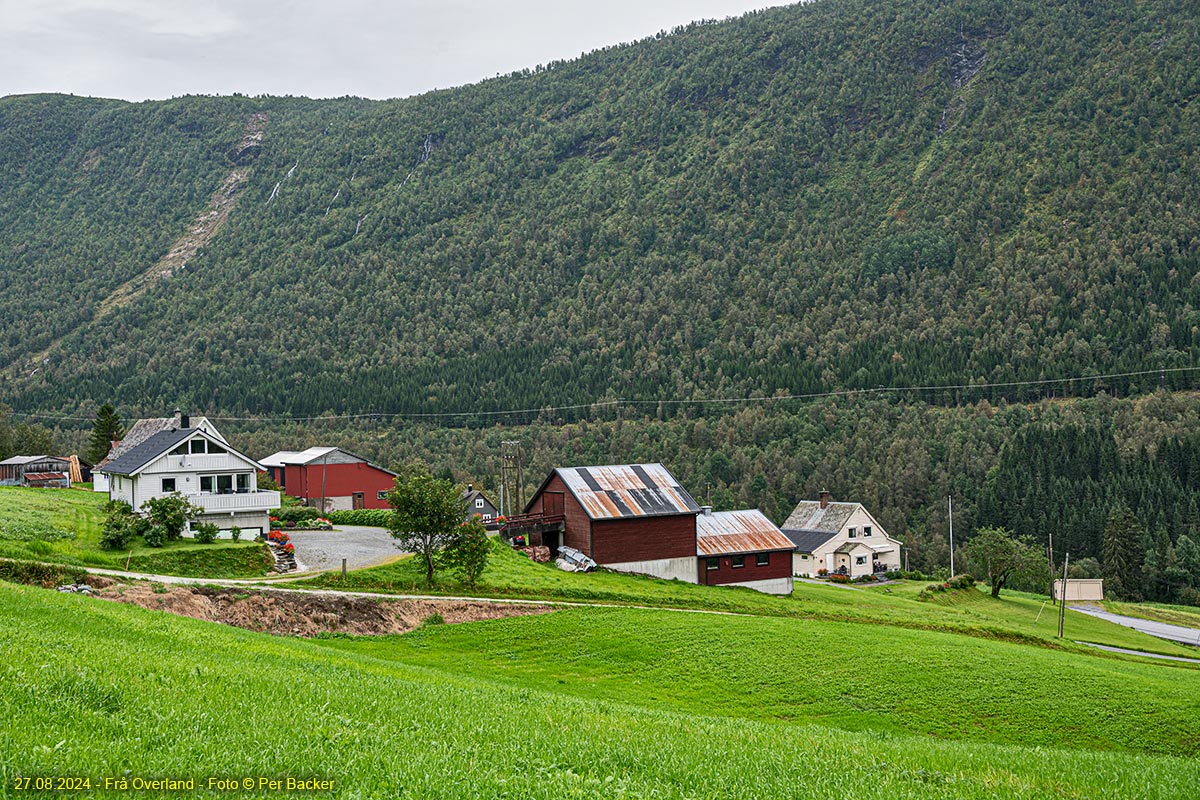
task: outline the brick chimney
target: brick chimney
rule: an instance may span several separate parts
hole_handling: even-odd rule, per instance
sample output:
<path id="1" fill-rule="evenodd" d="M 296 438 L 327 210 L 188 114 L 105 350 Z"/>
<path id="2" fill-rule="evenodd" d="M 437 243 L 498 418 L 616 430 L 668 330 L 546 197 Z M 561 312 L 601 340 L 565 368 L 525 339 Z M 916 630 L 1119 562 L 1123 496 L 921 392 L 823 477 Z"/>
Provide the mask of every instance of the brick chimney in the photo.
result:
<path id="1" fill-rule="evenodd" d="M 173 416 L 173 427 L 176 431 L 182 429 L 181 419 L 182 413 L 180 409 L 175 409 Z"/>
<path id="2" fill-rule="evenodd" d="M 826 490 L 821 490 L 818 495 L 820 508 L 823 509 L 827 508 L 830 501 L 830 493 Z"/>

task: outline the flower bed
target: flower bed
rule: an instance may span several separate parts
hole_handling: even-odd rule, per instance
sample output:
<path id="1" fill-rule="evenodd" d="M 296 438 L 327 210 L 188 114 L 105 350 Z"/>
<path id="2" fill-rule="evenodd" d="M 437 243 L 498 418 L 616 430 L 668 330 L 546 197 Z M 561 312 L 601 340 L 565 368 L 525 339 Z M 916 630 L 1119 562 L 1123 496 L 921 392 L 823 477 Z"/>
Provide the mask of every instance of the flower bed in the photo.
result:
<path id="1" fill-rule="evenodd" d="M 270 517 L 270 526 L 272 531 L 281 530 L 331 530 L 333 526 L 332 522 L 328 519 L 320 517 L 306 520 L 282 520 L 277 517 Z"/>

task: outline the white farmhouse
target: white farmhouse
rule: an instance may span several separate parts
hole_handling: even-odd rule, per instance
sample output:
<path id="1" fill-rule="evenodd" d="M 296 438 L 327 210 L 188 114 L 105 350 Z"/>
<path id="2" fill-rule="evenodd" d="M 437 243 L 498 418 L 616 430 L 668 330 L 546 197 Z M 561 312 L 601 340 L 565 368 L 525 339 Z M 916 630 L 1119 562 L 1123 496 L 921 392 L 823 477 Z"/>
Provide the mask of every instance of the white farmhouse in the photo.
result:
<path id="1" fill-rule="evenodd" d="M 823 569 L 830 573 L 842 573 L 854 578 L 874 573 L 900 569 L 900 542 L 892 538 L 860 503 L 830 501 L 828 492 L 822 491 L 817 501 L 802 501 L 795 508 L 782 527 L 782 531 L 795 545 L 793 556 L 793 575 L 812 577 Z"/>
<path id="2" fill-rule="evenodd" d="M 199 428 L 188 427 L 185 416 L 180 427 L 156 432 L 98 469 L 108 478 L 110 500 L 124 500 L 138 511 L 146 500 L 178 492 L 205 511 L 193 524 L 211 522 L 224 532 L 237 525 L 248 538 L 269 530 L 268 510 L 280 506 L 280 492 L 257 490 L 257 472 L 263 468 L 250 458 L 232 448 L 220 437 Z"/>
<path id="3" fill-rule="evenodd" d="M 120 441 L 114 442 L 107 456 L 96 465 L 93 471 L 93 491 L 109 493 L 108 476 L 102 471 L 105 466 L 156 434 L 165 431 L 191 427 L 205 431 L 224 443 L 225 439 L 207 417 L 201 416 L 193 420 L 176 409 L 173 417 L 141 419 L 131 426 Z"/>

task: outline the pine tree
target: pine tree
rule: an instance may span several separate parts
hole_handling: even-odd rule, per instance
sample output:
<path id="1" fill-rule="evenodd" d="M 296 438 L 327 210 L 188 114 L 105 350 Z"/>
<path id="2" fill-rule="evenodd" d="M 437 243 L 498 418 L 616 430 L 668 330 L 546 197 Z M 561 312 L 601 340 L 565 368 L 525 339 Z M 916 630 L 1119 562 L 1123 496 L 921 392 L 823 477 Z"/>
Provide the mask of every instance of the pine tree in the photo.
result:
<path id="1" fill-rule="evenodd" d="M 1104 528 L 1102 544 L 1102 559 L 1106 592 L 1122 599 L 1141 600 L 1141 575 L 1143 562 L 1142 541 L 1146 533 L 1129 507 L 1122 504 L 1115 507 L 1110 513 Z"/>
<path id="2" fill-rule="evenodd" d="M 98 409 L 86 457 L 94 464 L 99 463 L 109 452 L 112 442 L 120 440 L 125 435 L 120 418 L 111 404 L 105 403 Z"/>

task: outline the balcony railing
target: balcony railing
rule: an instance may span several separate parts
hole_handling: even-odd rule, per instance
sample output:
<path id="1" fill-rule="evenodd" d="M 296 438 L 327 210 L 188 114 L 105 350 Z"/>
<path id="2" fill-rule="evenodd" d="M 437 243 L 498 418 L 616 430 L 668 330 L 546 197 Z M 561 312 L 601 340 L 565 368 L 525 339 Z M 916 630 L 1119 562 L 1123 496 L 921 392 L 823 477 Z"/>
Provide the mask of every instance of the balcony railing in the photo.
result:
<path id="1" fill-rule="evenodd" d="M 223 494 L 203 494 L 189 495 L 188 499 L 195 504 L 201 506 L 207 512 L 256 511 L 280 507 L 280 492 L 271 490 L 257 490 L 248 492 Z"/>

